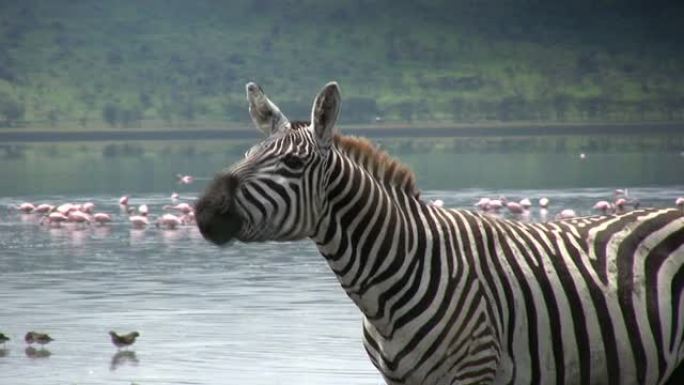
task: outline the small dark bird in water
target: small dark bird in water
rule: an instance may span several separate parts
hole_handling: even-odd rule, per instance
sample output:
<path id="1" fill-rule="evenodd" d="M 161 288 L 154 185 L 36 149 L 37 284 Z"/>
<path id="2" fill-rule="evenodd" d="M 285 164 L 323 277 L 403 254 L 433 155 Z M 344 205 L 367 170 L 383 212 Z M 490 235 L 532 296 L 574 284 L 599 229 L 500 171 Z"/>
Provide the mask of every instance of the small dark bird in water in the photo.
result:
<path id="1" fill-rule="evenodd" d="M 31 344 L 35 342 L 41 345 L 45 345 L 54 340 L 49 335 L 45 333 L 41 333 L 33 331 L 28 331 L 30 332 L 27 332 L 24 339 L 26 343 Z"/>
<path id="2" fill-rule="evenodd" d="M 0 344 L 2 344 L 4 346 L 6 342 L 10 340 L 10 338 L 5 335 L 1 332 L 0 333 Z"/>
<path id="3" fill-rule="evenodd" d="M 132 345 L 140 334 L 136 331 L 134 331 L 124 335 L 118 335 L 115 331 L 110 331 L 109 334 L 111 338 L 112 343 L 118 348 L 126 347 Z"/>

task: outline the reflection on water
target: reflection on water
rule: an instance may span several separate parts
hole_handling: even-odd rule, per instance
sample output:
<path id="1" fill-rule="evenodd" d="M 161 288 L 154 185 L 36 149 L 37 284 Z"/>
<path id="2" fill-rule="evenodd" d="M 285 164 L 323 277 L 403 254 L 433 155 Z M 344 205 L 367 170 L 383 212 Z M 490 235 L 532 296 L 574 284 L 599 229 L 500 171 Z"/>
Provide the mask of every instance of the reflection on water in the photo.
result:
<path id="1" fill-rule="evenodd" d="M 136 355 L 135 351 L 121 350 L 123 351 L 119 351 L 113 355 L 110 361 L 110 371 L 114 371 L 119 367 L 123 365 L 129 365 L 136 366 L 139 364 L 139 360 Z"/>
<path id="2" fill-rule="evenodd" d="M 672 137 L 660 136 L 571 137 L 566 136 L 533 138 L 490 138 L 383 139 L 378 144 L 413 169 L 417 174 L 420 187 L 424 189 L 497 188 L 535 188 L 642 186 L 684 183 L 681 170 L 684 166 L 684 135 Z M 87 143 L 32 144 L 22 147 L 22 156 L 1 158 L 0 181 L 13 181 L 0 184 L 0 196 L 55 194 L 127 194 L 177 191 L 182 195 L 195 195 L 217 171 L 240 159 L 253 143 L 249 141 L 215 141 L 207 142 L 176 143 L 172 142 L 123 144 Z M 196 176 L 194 185 L 183 185 L 177 183 L 177 173 Z M 113 151 L 113 146 L 130 150 Z M 580 153 L 586 153 L 586 159 L 579 158 Z"/>
<path id="3" fill-rule="evenodd" d="M 38 215 L 20 215 L 14 207 L 22 200 L 36 201 L 36 197 L 0 198 L 0 304 L 0 331 L 8 335 L 7 352 L 0 360 L 0 383 L 45 384 L 81 383 L 94 384 L 127 383 L 189 383 L 212 384 L 223 378 L 231 383 L 250 384 L 379 384 L 380 378 L 366 357 L 361 343 L 360 314 L 347 298 L 310 242 L 256 245 L 236 244 L 222 250 L 204 241 L 194 227 L 183 226 L 173 231 L 151 227 L 134 231 L 118 207 L 118 197 L 107 195 L 53 195 L 39 197 L 50 202 L 93 201 L 97 211 L 113 213 L 113 222 L 107 227 L 65 225 L 58 227 L 41 226 Z M 47 331 L 55 340 L 49 346 L 49 360 L 28 360 L 27 355 L 38 357 L 45 353 L 40 350 L 28 352 L 22 338 L 26 330 Z M 133 348 L 118 351 L 111 343 L 109 330 L 138 330 L 141 335 Z M 169 204 L 169 194 L 132 195 L 133 204 L 148 203 L 153 218 L 160 214 L 163 206 Z"/>
<path id="4" fill-rule="evenodd" d="M 51 356 L 53 354 L 48 349 L 44 347 L 36 348 L 32 346 L 29 346 L 24 350 L 26 357 L 33 359 L 47 358 Z"/>
<path id="5" fill-rule="evenodd" d="M 153 226 L 135 231 L 119 211 L 116 195 L 58 195 L 40 197 L 50 202 L 93 201 L 97 210 L 116 214 L 108 227 L 41 226 L 36 215 L 19 215 L 14 207 L 22 200 L 35 200 L 28 196 L 0 199 L 0 330 L 11 339 L 0 353 L 0 383 L 37 385 L 73 383 L 101 384 L 122 383 L 173 383 L 214 384 L 219 378 L 235 384 L 318 384 L 375 385 L 383 382 L 366 357 L 361 340 L 360 313 L 349 300 L 310 241 L 260 244 L 236 244 L 220 249 L 204 241 L 193 226 L 164 231 Z M 595 201 L 612 196 L 614 190 L 605 188 L 578 189 L 514 190 L 469 189 L 458 191 L 432 190 L 424 192 L 425 199 L 442 199 L 447 207 L 471 207 L 480 197 L 505 195 L 510 199 L 531 198 L 536 204 L 529 217 L 537 221 L 541 215 L 535 201 L 543 195 L 552 199 L 548 214 L 551 218 L 564 208 L 573 208 L 580 214 L 590 214 Z M 675 196 L 684 195 L 684 185 L 630 189 L 630 195 L 639 199 L 643 206 L 673 206 Z M 111 342 L 108 330 L 138 330 L 141 334 L 133 349 L 117 350 Z M 27 348 L 21 338 L 28 329 L 46 331 L 55 339 L 48 349 Z M 147 203 L 155 217 L 169 201 L 168 194 L 140 194 L 133 199 L 138 203 Z"/>

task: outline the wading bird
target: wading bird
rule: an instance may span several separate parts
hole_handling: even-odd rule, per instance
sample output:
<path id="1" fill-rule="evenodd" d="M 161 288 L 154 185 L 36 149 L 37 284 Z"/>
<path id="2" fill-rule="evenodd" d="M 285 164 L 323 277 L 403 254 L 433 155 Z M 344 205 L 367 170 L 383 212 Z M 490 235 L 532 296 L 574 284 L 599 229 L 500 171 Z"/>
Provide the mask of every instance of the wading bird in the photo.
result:
<path id="1" fill-rule="evenodd" d="M 128 218 L 133 228 L 138 229 L 142 229 L 146 227 L 149 223 L 149 220 L 147 216 L 141 215 L 132 215 L 128 217 Z"/>
<path id="2" fill-rule="evenodd" d="M 40 222 L 42 224 L 46 223 L 46 224 L 54 226 L 60 226 L 62 222 L 63 223 L 68 221 L 69 219 L 67 216 L 62 213 L 55 211 L 54 211 L 43 217 Z"/>
<path id="3" fill-rule="evenodd" d="M 173 205 L 166 205 L 162 207 L 165 210 L 174 210 L 179 211 L 184 214 L 187 214 L 193 211 L 193 207 L 190 204 L 183 202 L 172 206 Z"/>
<path id="4" fill-rule="evenodd" d="M 169 229 L 175 229 L 183 224 L 184 224 L 182 218 L 172 214 L 166 213 L 157 219 L 156 223 L 156 227 L 159 227 Z"/>
<path id="5" fill-rule="evenodd" d="M 100 225 L 104 225 L 111 222 L 112 221 L 112 217 L 110 214 L 106 213 L 102 213 L 98 212 L 98 213 L 93 214 L 93 220 L 96 224 Z"/>
<path id="6" fill-rule="evenodd" d="M 529 198 L 522 198 L 519 203 L 525 210 L 529 210 L 531 208 L 532 204 Z"/>
<path id="7" fill-rule="evenodd" d="M 23 202 L 18 206 L 17 207 L 18 210 L 26 214 L 31 213 L 35 210 L 35 205 L 34 205 L 31 203 L 27 202 Z"/>
<path id="8" fill-rule="evenodd" d="M 118 335 L 115 331 L 110 331 L 109 334 L 111 338 L 111 342 L 118 348 L 127 347 L 135 343 L 136 339 L 140 334 L 136 331 L 134 331 L 124 335 Z"/>
<path id="9" fill-rule="evenodd" d="M 541 197 L 538 202 L 540 207 L 543 208 L 548 208 L 548 207 L 550 203 L 549 199 L 546 197 Z"/>
<path id="10" fill-rule="evenodd" d="M 90 224 L 91 220 L 91 216 L 88 214 L 84 212 L 80 211 L 72 211 L 67 215 L 69 222 L 75 223 L 86 224 Z"/>
<path id="11" fill-rule="evenodd" d="M 34 211 L 38 213 L 42 213 L 43 214 L 51 212 L 53 209 L 54 211 L 55 206 L 50 204 L 45 203 L 37 205 Z"/>
<path id="12" fill-rule="evenodd" d="M 593 209 L 605 215 L 606 214 L 610 211 L 612 210 L 612 206 L 608 201 L 602 200 L 597 202 L 593 205 Z"/>
<path id="13" fill-rule="evenodd" d="M 177 182 L 180 184 L 189 184 L 193 183 L 194 179 L 194 177 L 190 175 L 186 175 L 178 174 L 176 175 L 177 179 Z"/>
<path id="14" fill-rule="evenodd" d="M 45 345 L 49 343 L 54 340 L 48 335 L 49 334 L 32 331 L 28 331 L 30 332 L 27 332 L 24 338 L 25 342 L 29 344 L 37 343 L 41 345 Z"/>

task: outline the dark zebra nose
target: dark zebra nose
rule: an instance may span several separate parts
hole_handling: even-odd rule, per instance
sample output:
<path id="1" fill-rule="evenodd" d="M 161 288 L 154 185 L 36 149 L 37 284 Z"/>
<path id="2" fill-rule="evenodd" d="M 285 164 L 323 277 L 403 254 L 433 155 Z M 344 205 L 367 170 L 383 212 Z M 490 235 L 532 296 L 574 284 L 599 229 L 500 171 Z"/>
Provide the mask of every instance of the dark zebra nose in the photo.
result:
<path id="1" fill-rule="evenodd" d="M 198 227 L 204 238 L 218 245 L 225 245 L 234 238 L 239 232 L 242 226 L 242 220 L 235 209 L 234 198 L 235 192 L 239 182 L 237 177 L 231 174 L 220 174 L 215 177 L 199 200 L 195 203 L 195 214 Z"/>

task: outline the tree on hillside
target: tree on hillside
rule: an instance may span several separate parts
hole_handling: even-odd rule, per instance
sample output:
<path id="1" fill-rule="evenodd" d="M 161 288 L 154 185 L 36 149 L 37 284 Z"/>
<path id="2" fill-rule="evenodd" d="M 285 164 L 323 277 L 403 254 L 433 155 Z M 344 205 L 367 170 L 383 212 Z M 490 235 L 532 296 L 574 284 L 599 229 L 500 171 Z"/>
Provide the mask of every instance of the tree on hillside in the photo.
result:
<path id="1" fill-rule="evenodd" d="M 116 126 L 118 119 L 118 107 L 115 105 L 111 103 L 107 103 L 103 108 L 102 112 L 103 120 L 108 124 L 113 127 L 114 126 Z"/>
<path id="2" fill-rule="evenodd" d="M 5 48 L 0 46 L 0 80 L 4 80 L 11 83 L 15 81 L 17 76 L 15 74 L 14 70 L 11 68 L 13 60 L 8 52 Z"/>
<path id="3" fill-rule="evenodd" d="M 47 119 L 49 123 L 52 128 L 55 128 L 59 122 L 59 117 L 60 113 L 58 109 L 56 108 L 52 108 L 48 111 L 47 115 Z"/>
<path id="4" fill-rule="evenodd" d="M 13 126 L 20 120 L 24 117 L 25 110 L 24 105 L 5 92 L 0 92 L 0 126 L 7 127 Z"/>
<path id="5" fill-rule="evenodd" d="M 131 127 L 139 126 L 142 118 L 142 112 L 137 106 L 130 107 L 126 107 L 109 102 L 102 108 L 102 117 L 104 121 L 112 127 L 119 125 L 126 128 Z"/>

